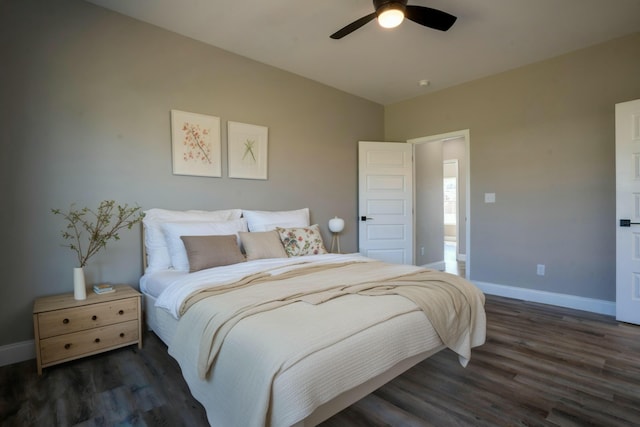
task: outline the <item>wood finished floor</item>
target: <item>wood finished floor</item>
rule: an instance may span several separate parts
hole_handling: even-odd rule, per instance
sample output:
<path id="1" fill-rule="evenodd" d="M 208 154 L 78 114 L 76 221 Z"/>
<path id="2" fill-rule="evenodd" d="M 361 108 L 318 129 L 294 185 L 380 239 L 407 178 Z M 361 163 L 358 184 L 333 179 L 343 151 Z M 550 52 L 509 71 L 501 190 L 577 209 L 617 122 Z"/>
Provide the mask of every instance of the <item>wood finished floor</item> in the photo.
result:
<path id="1" fill-rule="evenodd" d="M 325 426 L 640 426 L 640 327 L 616 322 L 612 317 L 496 297 L 488 296 L 486 307 L 488 319 L 488 339 L 485 345 L 474 350 L 469 366 L 462 369 L 453 353 L 446 350 L 421 363 L 370 395 L 326 421 Z M 204 409 L 192 398 L 175 362 L 166 352 L 166 348 L 153 333 L 147 333 L 142 351 L 134 346 L 45 369 L 43 377 L 37 377 L 34 360 L 0 368 L 0 426 L 207 426 Z"/>

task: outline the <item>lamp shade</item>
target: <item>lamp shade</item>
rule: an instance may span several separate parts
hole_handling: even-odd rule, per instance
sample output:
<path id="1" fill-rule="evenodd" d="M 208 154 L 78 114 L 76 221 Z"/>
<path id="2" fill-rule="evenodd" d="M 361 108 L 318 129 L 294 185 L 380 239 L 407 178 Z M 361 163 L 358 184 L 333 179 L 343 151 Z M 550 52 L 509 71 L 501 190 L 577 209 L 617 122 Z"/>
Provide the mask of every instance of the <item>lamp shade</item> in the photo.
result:
<path id="1" fill-rule="evenodd" d="M 343 219 L 339 218 L 336 216 L 329 221 L 328 226 L 330 231 L 334 233 L 340 233 L 344 228 L 345 223 Z"/>

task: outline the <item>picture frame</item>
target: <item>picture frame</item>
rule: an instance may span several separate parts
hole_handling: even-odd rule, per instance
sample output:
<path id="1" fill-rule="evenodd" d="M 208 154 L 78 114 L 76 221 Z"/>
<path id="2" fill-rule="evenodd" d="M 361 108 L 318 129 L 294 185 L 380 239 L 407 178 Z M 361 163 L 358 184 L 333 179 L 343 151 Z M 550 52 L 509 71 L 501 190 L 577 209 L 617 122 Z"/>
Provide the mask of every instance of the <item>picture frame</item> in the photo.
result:
<path id="1" fill-rule="evenodd" d="M 228 121 L 227 125 L 228 137 L 228 172 L 230 178 L 268 180 L 268 127 L 237 122 Z"/>
<path id="2" fill-rule="evenodd" d="M 220 118 L 213 116 L 176 110 L 171 110 L 172 161 L 173 175 L 186 175 L 208 177 L 222 177 L 221 157 Z"/>

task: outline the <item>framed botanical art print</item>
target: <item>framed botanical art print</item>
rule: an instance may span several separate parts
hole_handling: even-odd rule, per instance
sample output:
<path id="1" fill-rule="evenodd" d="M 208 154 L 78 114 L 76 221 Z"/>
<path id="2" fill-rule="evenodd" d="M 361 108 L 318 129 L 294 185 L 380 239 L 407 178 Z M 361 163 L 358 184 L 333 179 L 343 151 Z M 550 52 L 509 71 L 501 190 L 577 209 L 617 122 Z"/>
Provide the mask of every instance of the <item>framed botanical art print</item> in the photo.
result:
<path id="1" fill-rule="evenodd" d="M 268 162 L 267 156 L 268 150 L 268 128 L 263 126 L 228 121 L 228 165 L 230 178 L 258 179 L 267 180 Z"/>
<path id="2" fill-rule="evenodd" d="M 173 175 L 189 175 L 211 177 L 221 177 L 221 153 L 220 118 L 213 116 L 176 110 L 171 110 L 172 153 Z"/>

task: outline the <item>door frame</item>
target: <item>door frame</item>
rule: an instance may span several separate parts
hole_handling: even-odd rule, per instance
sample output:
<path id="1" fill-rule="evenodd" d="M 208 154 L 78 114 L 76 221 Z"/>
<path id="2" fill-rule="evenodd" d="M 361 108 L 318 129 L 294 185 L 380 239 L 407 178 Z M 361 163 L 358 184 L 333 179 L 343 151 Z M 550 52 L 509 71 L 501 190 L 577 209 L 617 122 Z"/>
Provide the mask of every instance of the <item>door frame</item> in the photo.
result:
<path id="1" fill-rule="evenodd" d="M 471 204 L 470 196 L 471 192 L 471 175 L 470 160 L 471 156 L 470 145 L 470 132 L 468 128 L 462 130 L 416 138 L 407 140 L 408 143 L 413 144 L 415 154 L 415 145 L 420 144 L 447 140 L 452 139 L 464 138 L 466 155 L 464 164 L 466 172 L 465 186 L 466 184 L 465 197 L 466 204 L 465 211 L 465 242 L 466 246 L 465 267 L 465 276 L 469 281 L 471 277 L 470 259 L 471 261 L 471 212 L 470 208 Z M 414 231 L 416 228 L 416 220 L 417 212 L 414 211 L 413 219 L 414 223 Z M 415 174 L 416 166 L 414 161 L 413 173 L 415 182 Z M 416 199 L 415 190 L 416 186 L 414 184 L 414 202 Z M 416 250 L 414 246 L 414 254 Z"/>

